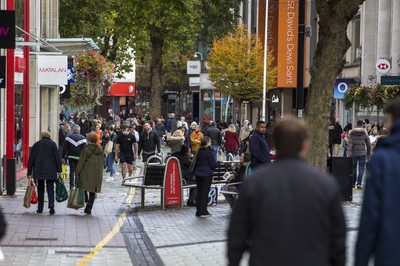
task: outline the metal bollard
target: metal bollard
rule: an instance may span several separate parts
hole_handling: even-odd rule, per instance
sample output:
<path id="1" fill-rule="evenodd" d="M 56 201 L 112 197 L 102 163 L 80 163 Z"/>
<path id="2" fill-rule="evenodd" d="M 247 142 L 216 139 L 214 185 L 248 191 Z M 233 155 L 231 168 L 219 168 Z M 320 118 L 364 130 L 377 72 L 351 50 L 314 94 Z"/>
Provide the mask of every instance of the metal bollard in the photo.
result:
<path id="1" fill-rule="evenodd" d="M 16 159 L 14 158 L 9 158 L 7 159 L 6 160 L 6 172 L 7 170 L 6 177 L 6 185 L 7 195 L 14 195 L 16 191 Z"/>

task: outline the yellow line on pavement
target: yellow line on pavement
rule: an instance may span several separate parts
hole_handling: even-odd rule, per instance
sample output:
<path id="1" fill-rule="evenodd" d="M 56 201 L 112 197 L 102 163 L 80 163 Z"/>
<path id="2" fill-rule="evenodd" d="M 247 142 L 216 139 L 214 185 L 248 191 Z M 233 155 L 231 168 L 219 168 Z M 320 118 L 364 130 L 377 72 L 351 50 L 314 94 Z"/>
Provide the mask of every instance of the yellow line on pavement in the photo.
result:
<path id="1" fill-rule="evenodd" d="M 89 254 L 76 264 L 76 266 L 83 266 L 90 262 L 95 255 L 120 231 L 120 229 L 123 225 L 126 219 L 127 212 L 125 210 L 120 216 L 116 224 L 113 228 L 110 233 L 108 233 L 106 237 L 105 237 L 93 248 Z M 132 187 L 129 192 L 129 194 L 125 201 L 126 205 L 130 205 L 135 194 L 135 189 Z"/>

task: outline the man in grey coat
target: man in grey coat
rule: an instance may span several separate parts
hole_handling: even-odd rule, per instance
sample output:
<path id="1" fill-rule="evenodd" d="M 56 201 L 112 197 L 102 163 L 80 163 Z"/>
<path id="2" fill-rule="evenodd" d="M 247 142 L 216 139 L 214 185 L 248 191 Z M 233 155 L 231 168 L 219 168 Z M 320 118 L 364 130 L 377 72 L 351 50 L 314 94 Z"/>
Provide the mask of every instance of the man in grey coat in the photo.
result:
<path id="1" fill-rule="evenodd" d="M 262 171 L 255 171 L 251 177 L 245 180 L 241 188 L 238 200 L 233 210 L 228 231 L 228 252 L 229 266 L 239 265 L 243 252 L 250 251 L 250 265 L 257 265 L 334 266 L 345 266 L 345 246 L 346 228 L 341 203 L 341 193 L 334 178 L 307 164 L 303 159 L 307 153 L 309 142 L 309 134 L 305 123 L 297 118 L 286 118 L 276 123 L 273 137 L 277 152 L 277 159 L 275 163 L 263 166 Z"/>
<path id="2" fill-rule="evenodd" d="M 353 188 L 362 189 L 362 180 L 364 172 L 366 161 L 370 157 L 371 149 L 370 140 L 368 135 L 366 131 L 363 127 L 363 121 L 359 120 L 357 123 L 357 127 L 353 129 L 349 132 L 349 138 L 347 150 L 347 156 L 352 158 L 353 183 Z M 357 174 L 357 163 L 358 165 L 358 177 Z"/>

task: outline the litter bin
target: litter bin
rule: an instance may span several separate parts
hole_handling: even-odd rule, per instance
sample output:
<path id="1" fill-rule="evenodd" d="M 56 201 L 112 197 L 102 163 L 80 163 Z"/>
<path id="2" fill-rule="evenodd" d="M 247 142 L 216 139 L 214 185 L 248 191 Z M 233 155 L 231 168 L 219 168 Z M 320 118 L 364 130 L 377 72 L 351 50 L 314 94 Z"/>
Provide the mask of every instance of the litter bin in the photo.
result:
<path id="1" fill-rule="evenodd" d="M 345 201 L 352 201 L 353 197 L 352 182 L 353 184 L 352 169 L 352 158 L 348 157 L 328 157 L 328 169 L 329 173 L 333 175 L 337 180 L 342 193 L 343 199 Z"/>
<path id="2" fill-rule="evenodd" d="M 16 191 L 16 159 L 14 158 L 10 158 L 6 159 L 6 185 L 7 195 L 14 195 Z"/>

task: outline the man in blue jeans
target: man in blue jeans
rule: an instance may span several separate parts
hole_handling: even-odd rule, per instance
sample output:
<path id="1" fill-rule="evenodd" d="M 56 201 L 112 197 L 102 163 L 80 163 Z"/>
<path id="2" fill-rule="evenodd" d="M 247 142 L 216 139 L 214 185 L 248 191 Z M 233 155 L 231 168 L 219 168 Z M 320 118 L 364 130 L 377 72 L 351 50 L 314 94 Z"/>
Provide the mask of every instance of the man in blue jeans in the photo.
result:
<path id="1" fill-rule="evenodd" d="M 211 123 L 211 127 L 208 128 L 205 133 L 205 136 L 209 137 L 211 140 L 211 147 L 215 160 L 217 160 L 217 157 L 218 147 L 221 146 L 222 140 L 222 135 L 220 130 L 216 127 L 216 123 L 213 121 Z"/>
<path id="2" fill-rule="evenodd" d="M 347 156 L 352 158 L 353 182 L 353 188 L 362 189 L 362 180 L 364 172 L 366 161 L 370 156 L 371 151 L 371 147 L 369 137 L 366 131 L 363 127 L 363 121 L 359 120 L 357 123 L 357 127 L 351 130 L 349 134 L 349 139 L 347 151 Z M 358 177 L 357 174 L 357 163 L 358 165 Z"/>

